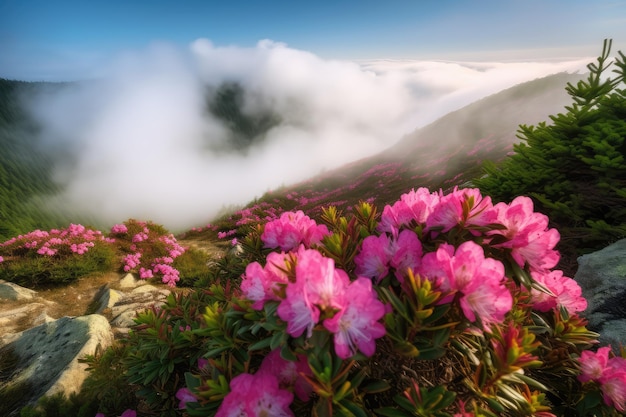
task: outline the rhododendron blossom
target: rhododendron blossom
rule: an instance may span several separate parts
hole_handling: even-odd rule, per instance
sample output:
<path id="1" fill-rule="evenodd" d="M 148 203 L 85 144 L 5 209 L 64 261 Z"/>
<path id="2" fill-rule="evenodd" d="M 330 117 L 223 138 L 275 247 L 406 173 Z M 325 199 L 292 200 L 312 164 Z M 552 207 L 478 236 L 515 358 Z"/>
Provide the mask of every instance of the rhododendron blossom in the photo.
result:
<path id="1" fill-rule="evenodd" d="M 374 280 L 377 284 L 389 273 L 389 262 L 391 261 L 390 246 L 390 241 L 386 234 L 382 234 L 379 236 L 372 235 L 367 237 L 363 240 L 360 252 L 355 256 L 354 260 L 356 268 L 355 273 L 360 276 L 368 277 Z"/>
<path id="2" fill-rule="evenodd" d="M 335 269 L 334 261 L 321 255 L 318 251 L 302 248 L 298 252 L 296 268 L 296 281 L 304 284 L 304 291 L 309 301 L 323 310 L 341 308 L 344 302 L 343 298 L 344 292 L 350 281 L 349 277 L 343 270 Z"/>
<path id="3" fill-rule="evenodd" d="M 345 295 L 346 302 L 342 309 L 332 318 L 325 320 L 324 325 L 330 332 L 334 333 L 334 343 L 336 355 L 345 360 L 352 356 L 359 350 L 367 356 L 373 355 L 376 347 L 375 340 L 385 335 L 387 330 L 379 321 L 385 315 L 385 306 L 378 299 L 376 293 L 373 289 L 371 280 L 361 277 L 353 281 L 346 290 Z"/>
<path id="4" fill-rule="evenodd" d="M 197 400 L 196 396 L 187 388 L 185 387 L 179 389 L 176 394 L 176 398 L 179 400 L 179 404 L 178 408 L 181 409 L 186 409 L 186 403 L 189 402 L 196 402 Z"/>
<path id="5" fill-rule="evenodd" d="M 421 273 L 432 281 L 444 291 L 452 290 L 461 293 L 459 301 L 464 314 L 470 321 L 475 322 L 479 318 L 485 326 L 491 323 L 501 323 L 504 319 L 505 314 L 512 309 L 512 295 L 504 284 L 504 265 L 495 259 L 485 258 L 483 248 L 472 241 L 463 242 L 455 251 L 454 246 L 447 244 L 441 244 L 436 252 L 429 253 L 423 256 Z"/>
<path id="6" fill-rule="evenodd" d="M 605 346 L 598 349 L 596 353 L 589 351 L 583 351 L 579 357 L 579 361 L 581 368 L 581 373 L 578 377 L 578 380 L 583 383 L 592 381 L 598 383 L 603 394 L 603 399 L 606 405 L 615 407 L 619 412 L 626 411 L 626 359 L 621 357 L 614 357 L 610 358 L 611 346 Z"/>
<path id="7" fill-rule="evenodd" d="M 564 276 L 562 270 L 543 271 L 532 271 L 531 274 L 534 280 L 546 288 L 551 294 L 535 289 L 531 289 L 533 308 L 539 311 L 546 312 L 557 307 L 563 307 L 571 314 L 583 311 L 587 308 L 587 301 L 582 295 L 582 290 L 578 283 L 571 278 Z"/>
<path id="8" fill-rule="evenodd" d="M 263 307 L 264 303 L 268 300 L 279 300 L 277 294 L 280 284 L 287 284 L 288 278 L 284 270 L 288 255 L 283 253 L 271 252 L 267 257 L 267 262 L 264 268 L 257 262 L 253 262 L 247 265 L 240 287 L 245 298 L 254 302 L 252 308 L 260 311 Z"/>
<path id="9" fill-rule="evenodd" d="M 605 346 L 598 349 L 597 352 L 586 350 L 581 353 L 579 360 L 581 367 L 581 373 L 578 377 L 579 382 L 598 381 L 608 368 L 609 354 L 612 348 Z"/>
<path id="10" fill-rule="evenodd" d="M 392 244 L 390 265 L 395 269 L 395 276 L 400 282 L 404 282 L 404 277 L 408 272 L 408 270 L 415 271 L 420 267 L 422 256 L 422 245 L 417 236 L 412 230 L 403 230 Z"/>
<path id="11" fill-rule="evenodd" d="M 426 188 L 422 187 L 417 190 L 414 190 L 401 196 L 399 201 L 395 202 L 392 206 L 387 205 L 383 210 L 380 222 L 377 229 L 382 232 L 387 232 L 396 235 L 401 227 L 408 226 L 414 221 L 419 224 L 425 224 L 433 209 L 439 201 L 440 196 L 436 193 L 432 193 Z"/>
<path id="12" fill-rule="evenodd" d="M 296 361 L 291 361 L 283 359 L 280 354 L 280 349 L 275 349 L 264 358 L 258 372 L 264 372 L 272 374 L 276 376 L 278 380 L 280 388 L 289 390 L 292 389 L 298 398 L 303 401 L 307 401 L 309 399 L 313 389 L 309 383 L 302 375 L 312 376 L 313 374 L 309 366 L 306 356 L 302 355 L 298 355 Z"/>
<path id="13" fill-rule="evenodd" d="M 335 269 L 333 260 L 322 256 L 318 251 L 302 248 L 297 252 L 296 277 L 296 282 L 287 284 L 286 297 L 278 307 L 278 314 L 280 318 L 288 323 L 288 333 L 297 338 L 307 329 L 307 338 L 311 336 L 313 327 L 318 323 L 321 310 L 329 310 L 340 309 L 344 302 L 343 293 L 349 282 L 347 274 L 343 271 Z"/>
<path id="14" fill-rule="evenodd" d="M 542 214 L 534 212 L 532 200 L 524 195 L 516 198 L 509 204 L 499 203 L 494 206 L 497 214 L 498 222 L 505 226 L 505 230 L 493 230 L 488 234 L 501 235 L 507 238 L 506 242 L 494 246 L 498 247 L 511 248 L 511 255 L 521 268 L 527 263 L 533 269 L 549 269 L 555 267 L 559 260 L 559 253 L 553 249 L 559 241 L 560 235 L 556 229 L 548 229 L 548 217 Z"/>
<path id="15" fill-rule="evenodd" d="M 293 400 L 293 394 L 286 390 L 280 389 L 278 381 L 276 377 L 270 373 L 266 372 L 258 372 L 254 375 L 246 373 L 238 375 L 231 380 L 230 385 L 231 390 L 224 398 L 214 417 L 288 417 L 294 415 L 289 407 Z"/>
<path id="16" fill-rule="evenodd" d="M 279 248 L 283 251 L 289 251 L 295 249 L 301 244 L 308 246 L 320 243 L 323 238 L 329 234 L 327 227 L 323 225 L 317 225 L 316 222 L 299 210 L 295 212 L 286 212 L 281 215 L 280 218 L 266 223 L 261 239 L 267 248 Z"/>
<path id="17" fill-rule="evenodd" d="M 309 301 L 304 292 L 304 283 L 299 282 L 287 286 L 286 297 L 279 305 L 277 311 L 278 316 L 283 320 L 287 322 L 287 333 L 294 337 L 299 337 L 306 329 L 306 338 L 311 337 L 314 326 L 318 323 L 320 315 L 320 311 L 318 307 L 314 305 Z"/>
<path id="18" fill-rule="evenodd" d="M 600 387 L 603 394 L 603 399 L 607 405 L 614 407 L 618 411 L 622 412 L 626 411 L 626 369 L 619 370 L 614 368 L 610 368 L 603 376 L 600 381 L 601 385 Z"/>
<path id="19" fill-rule="evenodd" d="M 115 224 L 111 229 L 111 233 L 116 234 L 123 234 L 128 232 L 128 229 L 126 225 L 122 224 Z"/>
<path id="20" fill-rule="evenodd" d="M 441 196 L 439 201 L 426 220 L 426 227 L 430 230 L 436 230 L 445 233 L 457 225 L 466 226 L 484 226 L 496 222 L 497 215 L 493 207 L 490 197 L 482 197 L 478 189 L 461 189 L 455 188 L 453 192 L 447 195 Z"/>

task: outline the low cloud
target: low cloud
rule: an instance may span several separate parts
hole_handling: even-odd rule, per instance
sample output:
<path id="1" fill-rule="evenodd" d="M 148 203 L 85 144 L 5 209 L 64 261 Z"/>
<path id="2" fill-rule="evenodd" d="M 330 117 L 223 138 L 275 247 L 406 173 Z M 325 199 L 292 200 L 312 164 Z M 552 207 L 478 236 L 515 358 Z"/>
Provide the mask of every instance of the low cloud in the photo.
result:
<path id="1" fill-rule="evenodd" d="M 485 96 L 522 82 L 558 72 L 583 70 L 589 59 L 563 62 L 475 63 L 376 60 L 364 62 L 325 60 L 313 54 L 270 41 L 261 41 L 253 48 L 219 47 L 204 39 L 198 39 L 185 51 L 168 44 L 155 44 L 146 50 L 126 53 L 101 71 L 107 75 L 98 80 L 69 84 L 37 97 L 31 104 L 33 114 L 42 126 L 42 141 L 55 153 L 71 156 L 56 166 L 55 179 L 66 188 L 62 198 L 66 204 L 108 223 L 121 222 L 131 217 L 154 220 L 175 231 L 204 224 L 225 207 L 245 203 L 271 189 L 306 179 L 320 172 L 386 149 L 406 134 L 448 113 Z M 223 85 L 241 86 L 240 109 L 242 114 L 253 119 L 259 115 L 272 115 L 271 122 L 243 148 L 229 147 L 234 132 L 226 120 L 208 112 L 210 102 Z"/>

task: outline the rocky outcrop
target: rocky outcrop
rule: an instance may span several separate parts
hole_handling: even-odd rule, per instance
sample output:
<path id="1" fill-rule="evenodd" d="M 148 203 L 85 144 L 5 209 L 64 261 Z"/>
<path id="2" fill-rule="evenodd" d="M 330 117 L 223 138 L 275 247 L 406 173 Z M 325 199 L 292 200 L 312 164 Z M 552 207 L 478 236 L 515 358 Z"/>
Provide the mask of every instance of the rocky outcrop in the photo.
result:
<path id="1" fill-rule="evenodd" d="M 601 250 L 578 258 L 579 268 L 574 278 L 579 284 L 588 303 L 584 316 L 589 320 L 589 329 L 601 333 L 600 340 L 601 344 L 610 344 L 617 350 L 621 344 L 626 346 L 626 239 L 623 239 Z"/>
<path id="2" fill-rule="evenodd" d="M 109 346 L 115 338 L 127 333 L 137 312 L 156 304 L 161 304 L 170 292 L 166 286 L 152 285 L 137 279 L 130 273 L 120 279 L 119 275 L 113 275 L 113 280 L 95 288 L 82 289 L 82 293 L 73 294 L 70 300 L 83 299 L 85 307 L 82 315 L 53 317 L 64 309 L 59 304 L 60 299 L 42 291 L 38 292 L 10 283 L 0 282 L 0 399 L 0 415 L 18 416 L 21 408 L 28 404 L 34 404 L 41 396 L 62 393 L 68 395 L 78 391 L 86 376 L 86 365 L 78 360 Z M 91 295 L 87 301 L 87 294 Z"/>

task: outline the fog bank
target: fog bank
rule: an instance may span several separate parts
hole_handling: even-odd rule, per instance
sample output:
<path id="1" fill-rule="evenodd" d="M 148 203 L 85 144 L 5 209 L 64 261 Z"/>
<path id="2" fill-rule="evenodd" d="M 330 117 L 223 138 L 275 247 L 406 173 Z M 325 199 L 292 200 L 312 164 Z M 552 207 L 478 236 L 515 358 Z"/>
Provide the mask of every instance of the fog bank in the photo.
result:
<path id="1" fill-rule="evenodd" d="M 264 39 L 253 48 L 215 46 L 209 40 L 199 39 L 183 51 L 168 44 L 155 44 L 146 50 L 127 52 L 101 70 L 102 79 L 72 84 L 39 96 L 31 102 L 31 111 L 42 127 L 41 139 L 51 152 L 70 155 L 55 167 L 54 179 L 65 186 L 64 202 L 110 224 L 132 218 L 154 221 L 176 231 L 204 224 L 223 207 L 245 203 L 271 189 L 303 180 L 320 172 L 386 149 L 406 134 L 448 113 L 483 97 L 522 82 L 558 72 L 584 70 L 589 58 L 564 62 L 476 63 L 378 60 L 363 62 L 326 60 L 310 53 Z M 250 121 L 252 127 L 245 132 L 245 146 L 229 146 L 237 134 L 228 119 L 231 109 L 221 115 L 208 111 L 224 84 L 241 86 L 241 94 L 233 99 L 241 111 L 234 116 Z"/>

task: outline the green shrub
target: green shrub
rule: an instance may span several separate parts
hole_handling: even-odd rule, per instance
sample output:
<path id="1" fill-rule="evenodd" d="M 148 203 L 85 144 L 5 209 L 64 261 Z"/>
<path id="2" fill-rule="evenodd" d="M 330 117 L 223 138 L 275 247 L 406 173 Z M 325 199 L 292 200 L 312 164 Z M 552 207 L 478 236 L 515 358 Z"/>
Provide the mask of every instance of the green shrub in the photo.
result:
<path id="1" fill-rule="evenodd" d="M 18 236 L 0 244 L 0 278 L 23 286 L 32 287 L 40 285 L 55 285 L 69 283 L 75 281 L 79 278 L 90 274 L 109 271 L 113 266 L 116 260 L 116 253 L 110 242 L 99 231 L 82 226 L 72 224 L 67 229 L 46 231 L 36 230 L 25 235 Z"/>
<path id="2" fill-rule="evenodd" d="M 179 271 L 180 275 L 180 280 L 178 284 L 180 286 L 192 287 L 197 282 L 206 282 L 210 280 L 211 273 L 209 263 L 211 258 L 207 253 L 201 250 L 193 248 L 187 248 L 183 254 L 174 259 L 173 267 Z"/>
<path id="3" fill-rule="evenodd" d="M 567 90 L 574 102 L 566 108 L 566 112 L 551 117 L 552 124 L 540 123 L 536 126 L 520 126 L 518 137 L 523 141 L 514 147 L 515 153 L 499 166 L 489 163 L 485 165 L 486 176 L 473 182 L 485 193 L 500 201 L 508 201 L 519 195 L 528 195 L 532 197 L 538 210 L 547 214 L 562 234 L 562 244 L 574 246 L 578 249 L 588 250 L 597 249 L 619 238 L 626 236 L 626 108 L 626 90 L 622 89 L 626 74 L 626 57 L 620 51 L 614 62 L 610 61 L 611 41 L 605 41 L 603 51 L 596 64 L 588 64 L 589 76 L 575 85 L 568 83 Z M 612 71 L 616 75 L 611 78 L 608 71 L 611 66 L 617 67 Z"/>

